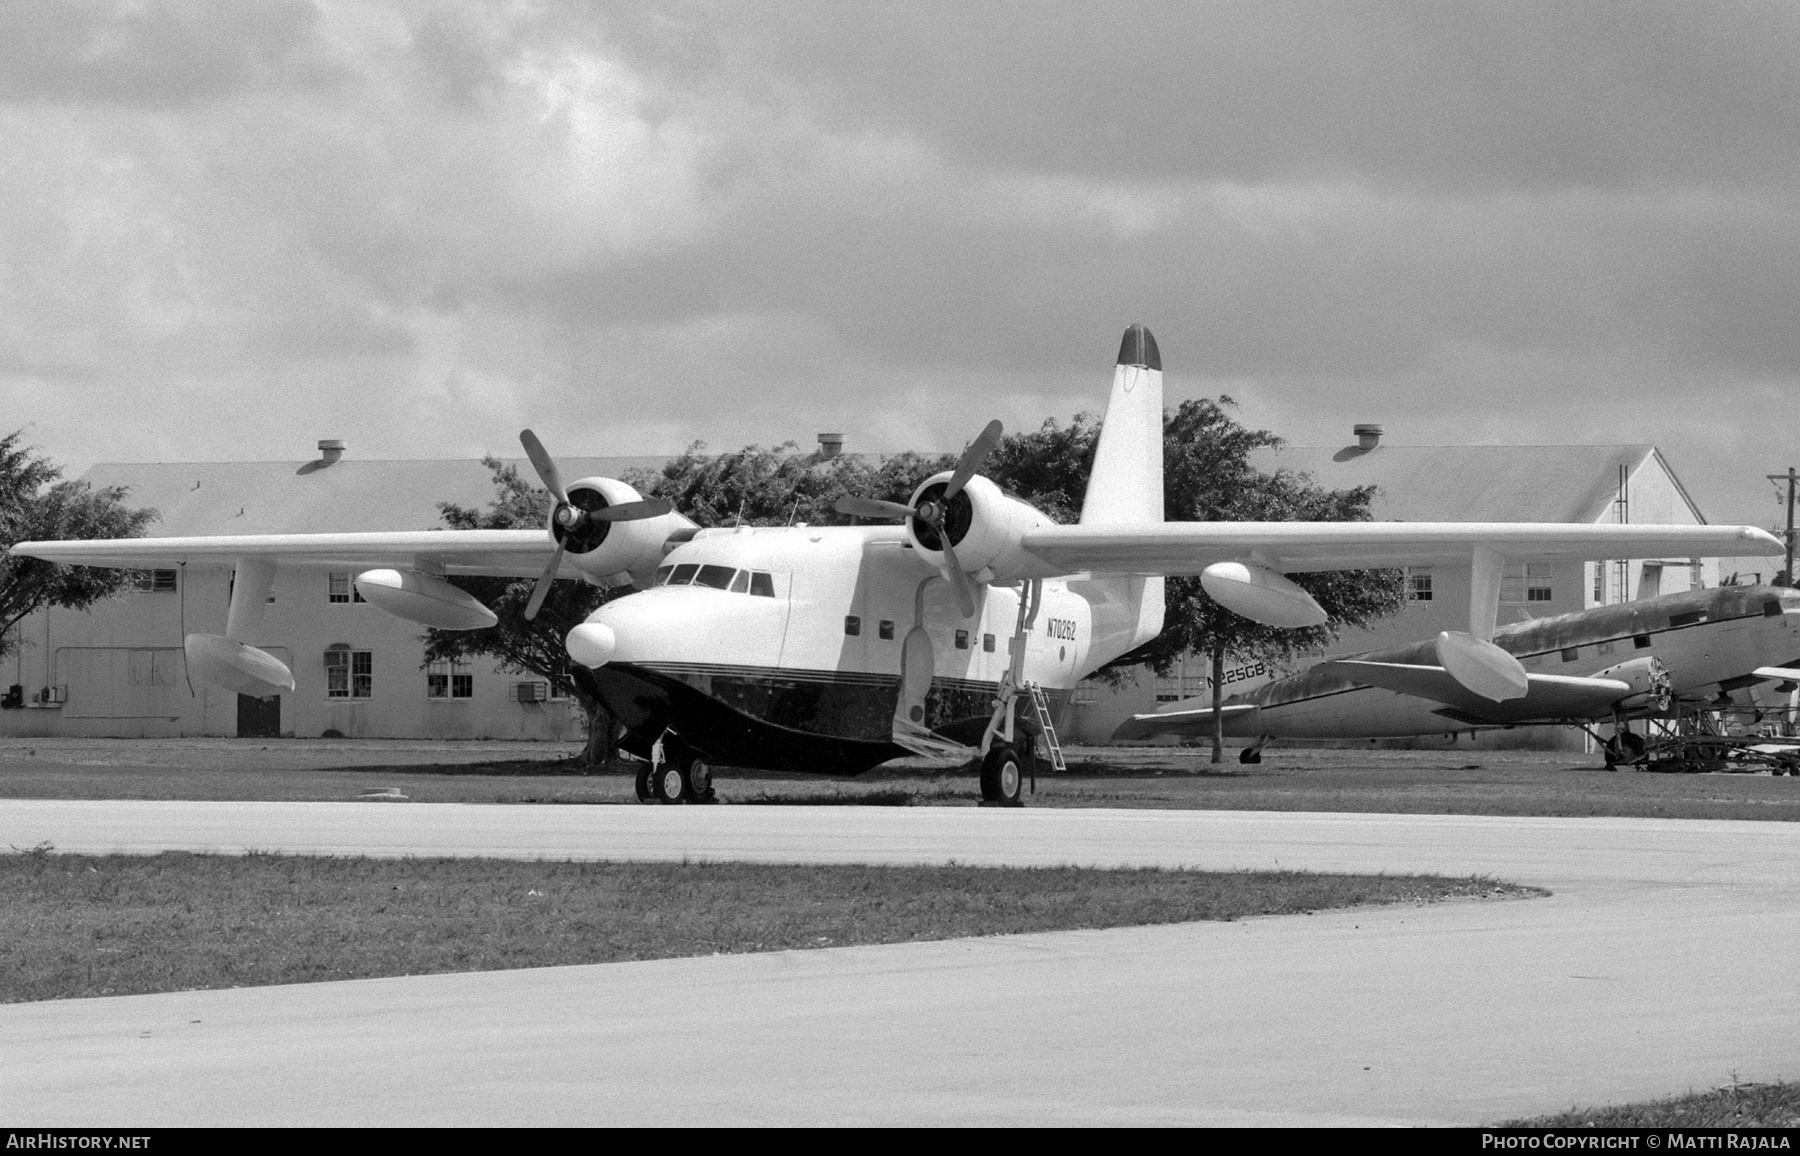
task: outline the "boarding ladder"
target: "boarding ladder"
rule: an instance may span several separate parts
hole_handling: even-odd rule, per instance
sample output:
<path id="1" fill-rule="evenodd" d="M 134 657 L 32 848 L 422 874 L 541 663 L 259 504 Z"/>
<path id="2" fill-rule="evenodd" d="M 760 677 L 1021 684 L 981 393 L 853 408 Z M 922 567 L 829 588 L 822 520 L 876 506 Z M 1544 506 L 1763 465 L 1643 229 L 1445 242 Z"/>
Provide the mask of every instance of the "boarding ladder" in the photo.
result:
<path id="1" fill-rule="evenodd" d="M 1028 693 L 1049 754 L 1052 767 L 1059 772 L 1066 771 L 1066 763 L 1057 736 L 1046 697 L 1040 685 L 1035 682 L 1027 681 L 1025 687 Z"/>

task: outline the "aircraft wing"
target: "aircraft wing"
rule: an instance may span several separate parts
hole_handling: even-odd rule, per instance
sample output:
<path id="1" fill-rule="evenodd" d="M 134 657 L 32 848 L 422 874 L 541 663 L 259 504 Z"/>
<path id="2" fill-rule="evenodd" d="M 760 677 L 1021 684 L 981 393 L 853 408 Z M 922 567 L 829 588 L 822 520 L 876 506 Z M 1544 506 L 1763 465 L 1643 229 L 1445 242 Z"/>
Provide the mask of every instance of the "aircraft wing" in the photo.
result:
<path id="1" fill-rule="evenodd" d="M 1631 684 L 1617 679 L 1528 673 L 1529 686 L 1525 697 L 1498 702 L 1482 697 L 1465 688 L 1442 666 L 1405 664 L 1351 660 L 1337 660 L 1317 664 L 1312 670 L 1332 674 L 1360 684 L 1445 704 L 1463 715 L 1494 722 L 1591 717 L 1608 712 L 1612 705 L 1635 691 Z"/>
<path id="2" fill-rule="evenodd" d="M 1800 682 L 1800 668 L 1774 667 L 1759 667 L 1752 671 L 1752 674 L 1761 678 L 1793 682 Z"/>
<path id="3" fill-rule="evenodd" d="M 1139 526 L 1065 525 L 1037 528 L 1022 535 L 1022 549 L 1048 564 L 1054 573 L 1196 574 L 1211 564 L 1251 557 L 1278 573 L 1457 563 L 1468 564 L 1473 547 L 1482 547 L 1514 560 L 1721 556 L 1775 554 L 1786 548 L 1772 534 L 1751 526 L 1690 526 L 1557 523 L 1301 522 L 1174 522 Z"/>
<path id="4" fill-rule="evenodd" d="M 1197 737 L 1211 736 L 1213 726 L 1213 712 L 1211 706 L 1145 714 L 1134 715 L 1116 728 L 1112 736 L 1113 741 L 1130 741 L 1150 739 L 1166 735 Z M 1258 710 L 1258 706 L 1252 703 L 1223 704 L 1219 713 L 1226 719 Z"/>
<path id="5" fill-rule="evenodd" d="M 556 546 L 544 529 L 513 530 L 455 530 L 215 536 L 22 542 L 12 547 L 11 553 L 72 565 L 137 569 L 172 568 L 179 566 L 232 567 L 240 557 L 264 557 L 283 566 L 330 570 L 357 571 L 383 567 L 426 570 L 446 575 L 534 577 L 542 573 Z M 566 558 L 558 574 L 578 578 L 581 572 Z"/>

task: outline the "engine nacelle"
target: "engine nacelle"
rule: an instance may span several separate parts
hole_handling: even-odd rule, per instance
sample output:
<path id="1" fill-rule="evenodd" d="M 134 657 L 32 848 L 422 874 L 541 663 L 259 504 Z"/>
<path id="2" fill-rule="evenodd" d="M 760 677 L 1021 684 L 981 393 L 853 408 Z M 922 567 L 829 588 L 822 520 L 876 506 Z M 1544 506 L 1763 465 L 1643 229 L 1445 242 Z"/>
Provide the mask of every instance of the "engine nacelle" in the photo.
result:
<path id="1" fill-rule="evenodd" d="M 497 625 L 497 616 L 471 594 L 441 579 L 415 571 L 376 569 L 357 574 L 355 587 L 365 601 L 395 616 L 425 626 L 451 630 L 483 629 Z"/>
<path id="2" fill-rule="evenodd" d="M 1201 574 L 1201 582 L 1206 593 L 1221 605 L 1241 616 L 1260 623 L 1281 628 L 1296 628 L 1322 625 L 1329 617 L 1310 594 L 1286 577 L 1258 564 L 1243 562 L 1220 562 L 1206 567 Z"/>
<path id="3" fill-rule="evenodd" d="M 992 571 L 988 580 L 1005 582 L 1043 565 L 1020 549 L 1020 539 L 1030 530 L 1054 524 L 1046 515 L 1020 500 L 1007 495 L 992 481 L 975 475 L 947 505 L 942 524 L 964 572 Z M 946 565 L 941 541 L 935 528 L 917 515 L 907 519 L 908 532 L 916 550 L 927 561 L 941 569 Z M 911 504 L 916 510 L 922 502 L 939 501 L 953 474 L 945 471 L 926 480 L 913 494 Z"/>
<path id="4" fill-rule="evenodd" d="M 1659 711 L 1668 711 L 1672 700 L 1672 678 L 1665 664 L 1656 656 L 1643 656 L 1595 672 L 1591 677 L 1613 679 L 1627 683 L 1633 691 L 1616 704 L 1620 709 L 1637 709 L 1648 708 Z"/>
<path id="5" fill-rule="evenodd" d="M 293 674 L 284 663 L 265 651 L 218 635 L 190 634 L 184 639 L 184 650 L 189 670 L 207 683 L 242 694 L 262 697 L 295 689 Z"/>
<path id="6" fill-rule="evenodd" d="M 678 515 L 671 513 L 651 518 L 618 522 L 589 520 L 570 532 L 556 523 L 553 514 L 548 525 L 551 535 L 564 544 L 565 561 L 577 567 L 595 585 L 616 585 L 632 579 L 645 585 L 663 558 L 669 536 L 692 525 Z M 640 500 L 643 496 L 633 487 L 621 481 L 603 477 L 587 477 L 571 483 L 566 489 L 571 505 L 588 512 Z"/>

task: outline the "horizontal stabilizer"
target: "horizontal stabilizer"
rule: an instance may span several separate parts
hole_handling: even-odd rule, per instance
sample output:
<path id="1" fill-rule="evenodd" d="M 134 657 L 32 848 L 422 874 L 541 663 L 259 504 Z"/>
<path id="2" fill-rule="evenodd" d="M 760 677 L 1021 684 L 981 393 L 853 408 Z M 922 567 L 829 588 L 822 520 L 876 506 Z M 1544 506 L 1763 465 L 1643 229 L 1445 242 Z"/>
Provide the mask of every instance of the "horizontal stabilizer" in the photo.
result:
<path id="1" fill-rule="evenodd" d="M 1536 674 L 1528 674 L 1528 690 L 1523 697 L 1496 703 L 1471 691 L 1441 666 L 1388 663 L 1357 660 L 1338 660 L 1320 664 L 1312 670 L 1333 674 L 1357 683 L 1444 704 L 1455 709 L 1461 717 L 1492 723 L 1506 723 L 1524 719 L 1590 717 L 1608 712 L 1613 704 L 1635 691 L 1631 684 L 1618 679 Z"/>
<path id="2" fill-rule="evenodd" d="M 1206 737 L 1211 735 L 1213 727 L 1213 711 L 1211 706 L 1134 715 L 1119 726 L 1112 735 L 1112 741 L 1140 741 L 1168 735 L 1192 737 Z M 1254 712 L 1259 709 L 1255 703 L 1238 703 L 1223 705 L 1219 713 L 1226 719 Z"/>
<path id="3" fill-rule="evenodd" d="M 1756 676 L 1767 679 L 1775 679 L 1786 681 L 1800 682 L 1800 668 L 1784 667 L 1758 667 L 1752 673 Z"/>

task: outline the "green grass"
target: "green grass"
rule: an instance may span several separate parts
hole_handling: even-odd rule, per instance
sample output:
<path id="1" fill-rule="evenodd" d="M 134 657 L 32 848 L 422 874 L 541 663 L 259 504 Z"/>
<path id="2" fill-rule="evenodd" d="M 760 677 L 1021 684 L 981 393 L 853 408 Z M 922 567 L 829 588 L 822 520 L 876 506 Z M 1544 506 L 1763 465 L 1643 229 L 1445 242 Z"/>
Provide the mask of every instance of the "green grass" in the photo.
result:
<path id="1" fill-rule="evenodd" d="M 533 862 L 456 859 L 309 858 L 258 854 L 237 857 L 168 853 L 151 857 L 61 855 L 42 850 L 0 857 L 0 1002 L 899 942 L 994 934 L 1213 920 L 1308 912 L 1351 905 L 1530 896 L 1542 892 L 1486 879 L 1132 870 Z"/>
<path id="2" fill-rule="evenodd" d="M 1766 1084 L 1734 1084 L 1714 1090 L 1635 1104 L 1602 1108 L 1572 1108 L 1567 1112 L 1507 1122 L 1498 1127 L 1543 1128 L 1800 1128 L 1800 1084 L 1781 1082 Z"/>

